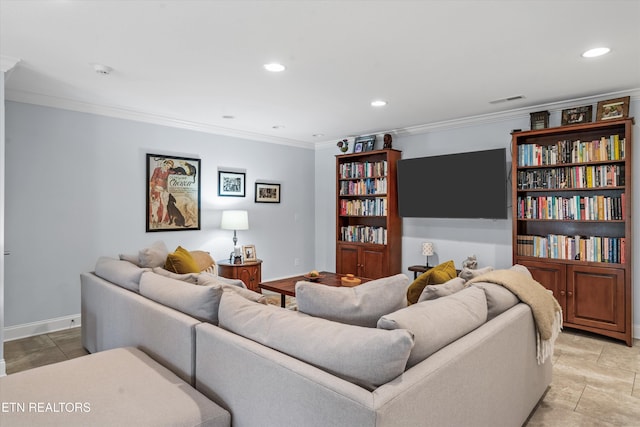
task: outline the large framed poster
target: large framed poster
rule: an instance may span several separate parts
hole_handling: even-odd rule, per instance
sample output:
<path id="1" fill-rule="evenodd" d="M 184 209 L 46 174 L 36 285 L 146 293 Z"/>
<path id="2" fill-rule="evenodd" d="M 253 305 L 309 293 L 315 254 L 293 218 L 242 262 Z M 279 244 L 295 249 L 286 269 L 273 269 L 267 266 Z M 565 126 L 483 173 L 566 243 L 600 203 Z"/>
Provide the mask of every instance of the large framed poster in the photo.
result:
<path id="1" fill-rule="evenodd" d="M 146 232 L 165 231 L 199 230 L 201 221 L 200 206 L 200 159 L 180 157 L 157 154 L 147 154 L 147 189 Z"/>

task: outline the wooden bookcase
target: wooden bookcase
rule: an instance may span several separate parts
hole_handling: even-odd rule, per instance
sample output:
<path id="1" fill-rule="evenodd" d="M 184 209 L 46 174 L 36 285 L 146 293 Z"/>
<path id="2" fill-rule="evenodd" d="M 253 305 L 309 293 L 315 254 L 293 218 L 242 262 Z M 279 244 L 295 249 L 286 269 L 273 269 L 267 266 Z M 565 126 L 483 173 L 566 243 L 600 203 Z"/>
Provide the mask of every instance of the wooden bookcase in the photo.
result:
<path id="1" fill-rule="evenodd" d="M 512 140 L 513 262 L 527 266 L 535 279 L 553 292 L 563 309 L 564 326 L 589 331 L 625 341 L 628 346 L 632 346 L 632 226 L 631 222 L 632 188 L 632 167 L 631 160 L 633 119 L 630 118 L 512 133 Z"/>
<path id="2" fill-rule="evenodd" d="M 397 162 L 401 157 L 401 151 L 389 149 L 336 156 L 336 272 L 340 274 L 352 273 L 357 276 L 373 279 L 389 276 L 401 272 L 401 251 L 402 221 L 398 214 L 396 168 Z"/>

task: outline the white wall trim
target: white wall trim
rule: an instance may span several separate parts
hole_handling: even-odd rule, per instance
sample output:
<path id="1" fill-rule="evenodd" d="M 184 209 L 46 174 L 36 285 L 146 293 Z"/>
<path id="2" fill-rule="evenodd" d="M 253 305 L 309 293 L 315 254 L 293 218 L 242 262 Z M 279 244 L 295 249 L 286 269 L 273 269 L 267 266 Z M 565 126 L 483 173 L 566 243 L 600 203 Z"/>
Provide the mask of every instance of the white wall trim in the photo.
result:
<path id="1" fill-rule="evenodd" d="M 437 131 L 446 130 L 492 123 L 516 119 L 529 119 L 530 112 L 547 110 L 552 114 L 560 114 L 563 109 L 590 104 L 594 104 L 594 116 L 596 107 L 598 101 L 613 98 L 630 95 L 632 101 L 640 98 L 640 88 L 635 88 L 630 90 L 607 93 L 584 97 L 507 110 L 500 112 L 466 117 L 450 120 L 419 125 L 400 129 L 395 129 L 369 133 L 372 134 L 381 135 L 385 133 L 389 133 L 393 135 L 414 135 L 425 134 L 431 131 Z M 335 145 L 336 141 L 325 141 L 314 144 L 316 149 L 326 148 L 331 145 Z"/>
<path id="2" fill-rule="evenodd" d="M 0 359 L 0 377 L 6 376 L 6 364 L 4 359 Z"/>
<path id="3" fill-rule="evenodd" d="M 81 315 L 79 314 L 44 320 L 36 322 L 13 326 L 7 327 L 4 328 L 4 342 L 48 333 L 81 326 Z"/>
<path id="4" fill-rule="evenodd" d="M 49 107 L 104 116 L 184 129 L 219 135 L 235 137 L 244 139 L 309 149 L 315 148 L 312 143 L 260 134 L 252 132 L 232 129 L 164 116 L 125 108 L 117 106 L 101 105 L 64 98 L 8 89 L 5 89 L 5 100 Z"/>

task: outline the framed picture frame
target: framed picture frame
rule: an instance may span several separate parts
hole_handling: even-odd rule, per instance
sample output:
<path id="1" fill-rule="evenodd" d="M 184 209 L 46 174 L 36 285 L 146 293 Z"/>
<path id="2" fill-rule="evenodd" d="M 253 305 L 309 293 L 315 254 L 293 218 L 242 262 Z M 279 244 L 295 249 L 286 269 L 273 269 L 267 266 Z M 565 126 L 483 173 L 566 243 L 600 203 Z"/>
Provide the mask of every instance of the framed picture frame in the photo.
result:
<path id="1" fill-rule="evenodd" d="M 201 224 L 201 183 L 200 178 L 201 174 L 200 159 L 157 154 L 146 154 L 146 232 L 200 230 Z"/>
<path id="2" fill-rule="evenodd" d="M 255 203 L 280 203 L 281 197 L 281 185 L 274 183 L 263 183 L 255 182 Z"/>
<path id="3" fill-rule="evenodd" d="M 374 150 L 375 143 L 376 139 L 376 135 L 372 135 L 368 136 L 364 136 L 356 137 L 354 141 L 357 146 L 358 143 L 362 143 L 362 148 L 361 152 L 372 151 Z M 358 151 L 353 151 L 356 152 Z"/>
<path id="4" fill-rule="evenodd" d="M 218 174 L 218 195 L 228 197 L 245 197 L 246 191 L 246 184 L 245 182 L 246 174 L 242 172 L 220 171 L 219 169 Z"/>
<path id="5" fill-rule="evenodd" d="M 544 129 L 549 127 L 549 116 L 551 114 L 547 111 L 540 111 L 531 113 L 530 114 L 531 130 L 535 130 Z"/>
<path id="6" fill-rule="evenodd" d="M 592 114 L 593 106 L 589 105 L 588 106 L 584 106 L 567 109 L 562 110 L 561 119 L 561 126 L 576 124 L 588 123 L 592 121 Z"/>
<path id="7" fill-rule="evenodd" d="M 596 121 L 602 121 L 607 120 L 620 119 L 628 117 L 629 110 L 630 96 L 617 98 L 598 102 L 597 107 Z"/>
<path id="8" fill-rule="evenodd" d="M 242 248 L 243 257 L 245 262 L 248 262 L 257 261 L 257 257 L 256 252 L 255 245 L 243 245 Z"/>

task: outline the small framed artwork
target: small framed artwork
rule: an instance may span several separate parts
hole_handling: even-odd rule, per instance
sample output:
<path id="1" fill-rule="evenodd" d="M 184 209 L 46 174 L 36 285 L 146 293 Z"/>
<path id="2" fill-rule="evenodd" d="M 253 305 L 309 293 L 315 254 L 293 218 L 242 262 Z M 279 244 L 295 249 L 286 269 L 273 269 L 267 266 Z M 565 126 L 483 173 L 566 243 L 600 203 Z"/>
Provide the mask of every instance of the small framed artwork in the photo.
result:
<path id="1" fill-rule="evenodd" d="M 218 171 L 218 196 L 241 197 L 245 197 L 246 192 L 245 173 L 237 172 Z"/>
<path id="2" fill-rule="evenodd" d="M 281 188 L 280 184 L 265 183 L 261 183 L 255 182 L 255 203 L 280 203 Z"/>
<path id="3" fill-rule="evenodd" d="M 531 130 L 535 130 L 544 129 L 549 127 L 549 111 L 540 111 L 538 112 L 530 113 Z"/>
<path id="4" fill-rule="evenodd" d="M 592 111 L 593 107 L 591 105 L 587 106 L 578 107 L 562 110 L 561 121 L 561 126 L 576 124 L 588 123 L 592 121 Z"/>
<path id="5" fill-rule="evenodd" d="M 167 231 L 200 230 L 201 213 L 200 208 L 200 178 L 201 174 L 200 159 L 171 156 L 159 154 L 146 154 L 146 228 L 146 232 Z"/>
<path id="6" fill-rule="evenodd" d="M 257 257 L 255 247 L 255 245 L 243 245 L 242 248 L 244 260 L 246 262 L 257 261 Z"/>
<path id="7" fill-rule="evenodd" d="M 355 142 L 356 146 L 358 143 L 362 143 L 362 152 L 371 151 L 373 151 L 375 143 L 376 137 L 375 135 L 369 135 L 371 136 L 366 136 L 356 137 L 354 142 Z"/>
<path id="8" fill-rule="evenodd" d="M 364 143 L 360 142 L 356 142 L 354 146 L 354 153 L 359 153 L 363 152 L 364 148 Z"/>
<path id="9" fill-rule="evenodd" d="M 628 116 L 629 108 L 630 96 L 598 102 L 596 120 L 600 121 L 625 118 Z"/>

